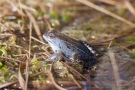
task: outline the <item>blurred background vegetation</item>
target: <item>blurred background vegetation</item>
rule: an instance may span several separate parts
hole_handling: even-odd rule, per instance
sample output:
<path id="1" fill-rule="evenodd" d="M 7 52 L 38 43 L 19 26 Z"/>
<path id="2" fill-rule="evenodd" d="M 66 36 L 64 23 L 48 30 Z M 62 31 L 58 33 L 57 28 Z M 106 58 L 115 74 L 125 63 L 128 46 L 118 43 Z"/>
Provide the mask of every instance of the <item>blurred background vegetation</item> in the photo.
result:
<path id="1" fill-rule="evenodd" d="M 0 0 L 0 88 L 9 90 L 12 89 L 25 89 L 31 90 L 33 89 L 44 90 L 65 89 L 80 90 L 84 89 L 89 90 L 90 87 L 93 90 L 109 90 L 113 89 L 124 90 L 135 90 L 135 78 L 134 80 L 135 72 L 135 23 L 135 4 L 134 0 Z M 70 37 L 76 39 L 82 40 L 87 42 L 95 47 L 100 52 L 101 56 L 96 58 L 100 61 L 91 71 L 93 77 L 90 77 L 89 72 L 85 73 L 86 74 L 82 73 L 82 66 L 77 64 L 67 64 L 63 62 L 53 62 L 48 60 L 48 58 L 53 52 L 47 43 L 43 40 L 42 35 L 54 27 L 57 31 Z"/>

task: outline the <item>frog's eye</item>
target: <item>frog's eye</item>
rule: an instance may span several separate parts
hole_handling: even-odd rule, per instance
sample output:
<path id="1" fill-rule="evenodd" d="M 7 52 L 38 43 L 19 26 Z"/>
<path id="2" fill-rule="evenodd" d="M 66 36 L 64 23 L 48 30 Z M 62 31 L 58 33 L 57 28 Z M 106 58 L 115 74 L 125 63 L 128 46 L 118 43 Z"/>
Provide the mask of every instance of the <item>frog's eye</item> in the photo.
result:
<path id="1" fill-rule="evenodd" d="M 50 38 L 54 38 L 55 37 L 54 34 L 50 33 L 49 37 L 50 35 Z"/>

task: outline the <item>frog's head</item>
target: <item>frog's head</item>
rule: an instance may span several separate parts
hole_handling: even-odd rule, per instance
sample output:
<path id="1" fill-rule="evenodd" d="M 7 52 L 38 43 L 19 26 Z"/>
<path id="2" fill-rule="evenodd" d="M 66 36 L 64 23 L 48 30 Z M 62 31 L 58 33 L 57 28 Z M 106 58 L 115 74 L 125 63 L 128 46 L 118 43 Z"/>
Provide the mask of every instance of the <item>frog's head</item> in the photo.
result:
<path id="1" fill-rule="evenodd" d="M 48 32 L 44 34 L 43 33 L 43 38 L 47 41 L 53 50 L 54 52 L 60 50 L 59 43 L 61 42 L 57 36 L 56 37 L 57 31 L 56 30 L 52 30 Z"/>

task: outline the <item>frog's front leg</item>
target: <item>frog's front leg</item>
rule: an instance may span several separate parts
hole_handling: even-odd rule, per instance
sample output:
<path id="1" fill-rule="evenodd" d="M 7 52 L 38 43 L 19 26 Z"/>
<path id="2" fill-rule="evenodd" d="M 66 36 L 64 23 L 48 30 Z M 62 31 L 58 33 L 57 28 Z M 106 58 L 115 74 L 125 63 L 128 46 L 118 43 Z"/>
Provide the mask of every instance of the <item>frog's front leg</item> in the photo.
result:
<path id="1" fill-rule="evenodd" d="M 62 60 L 62 54 L 60 53 L 54 53 L 53 55 L 52 53 L 46 61 L 57 61 Z"/>
<path id="2" fill-rule="evenodd" d="M 54 54 L 50 55 L 48 59 L 45 61 L 66 61 L 64 60 L 69 61 L 71 61 L 69 59 L 65 57 L 61 51 L 56 51 Z"/>
<path id="3" fill-rule="evenodd" d="M 75 54 L 72 56 L 72 60 L 83 65 L 84 68 L 89 68 L 93 66 L 97 63 L 98 63 L 97 59 L 93 56 L 95 55 L 91 56 L 86 54 L 82 54 L 78 53 L 80 54 Z"/>

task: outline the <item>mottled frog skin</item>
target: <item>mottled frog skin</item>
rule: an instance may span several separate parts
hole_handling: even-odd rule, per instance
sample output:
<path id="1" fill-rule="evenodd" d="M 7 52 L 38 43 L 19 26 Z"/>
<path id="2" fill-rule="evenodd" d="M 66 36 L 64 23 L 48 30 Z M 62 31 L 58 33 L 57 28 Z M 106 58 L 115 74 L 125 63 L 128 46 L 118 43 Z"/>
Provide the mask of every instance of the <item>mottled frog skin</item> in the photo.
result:
<path id="1" fill-rule="evenodd" d="M 85 42 L 78 40 L 73 39 L 60 33 L 59 34 L 56 30 L 52 30 L 48 32 L 43 35 L 43 37 L 49 44 L 54 52 L 62 52 L 63 55 L 67 58 L 74 62 L 74 61 L 79 63 L 83 65 L 83 67 L 88 69 L 97 63 L 98 63 L 97 59 L 96 59 L 94 54 L 95 52 L 90 45 Z"/>

